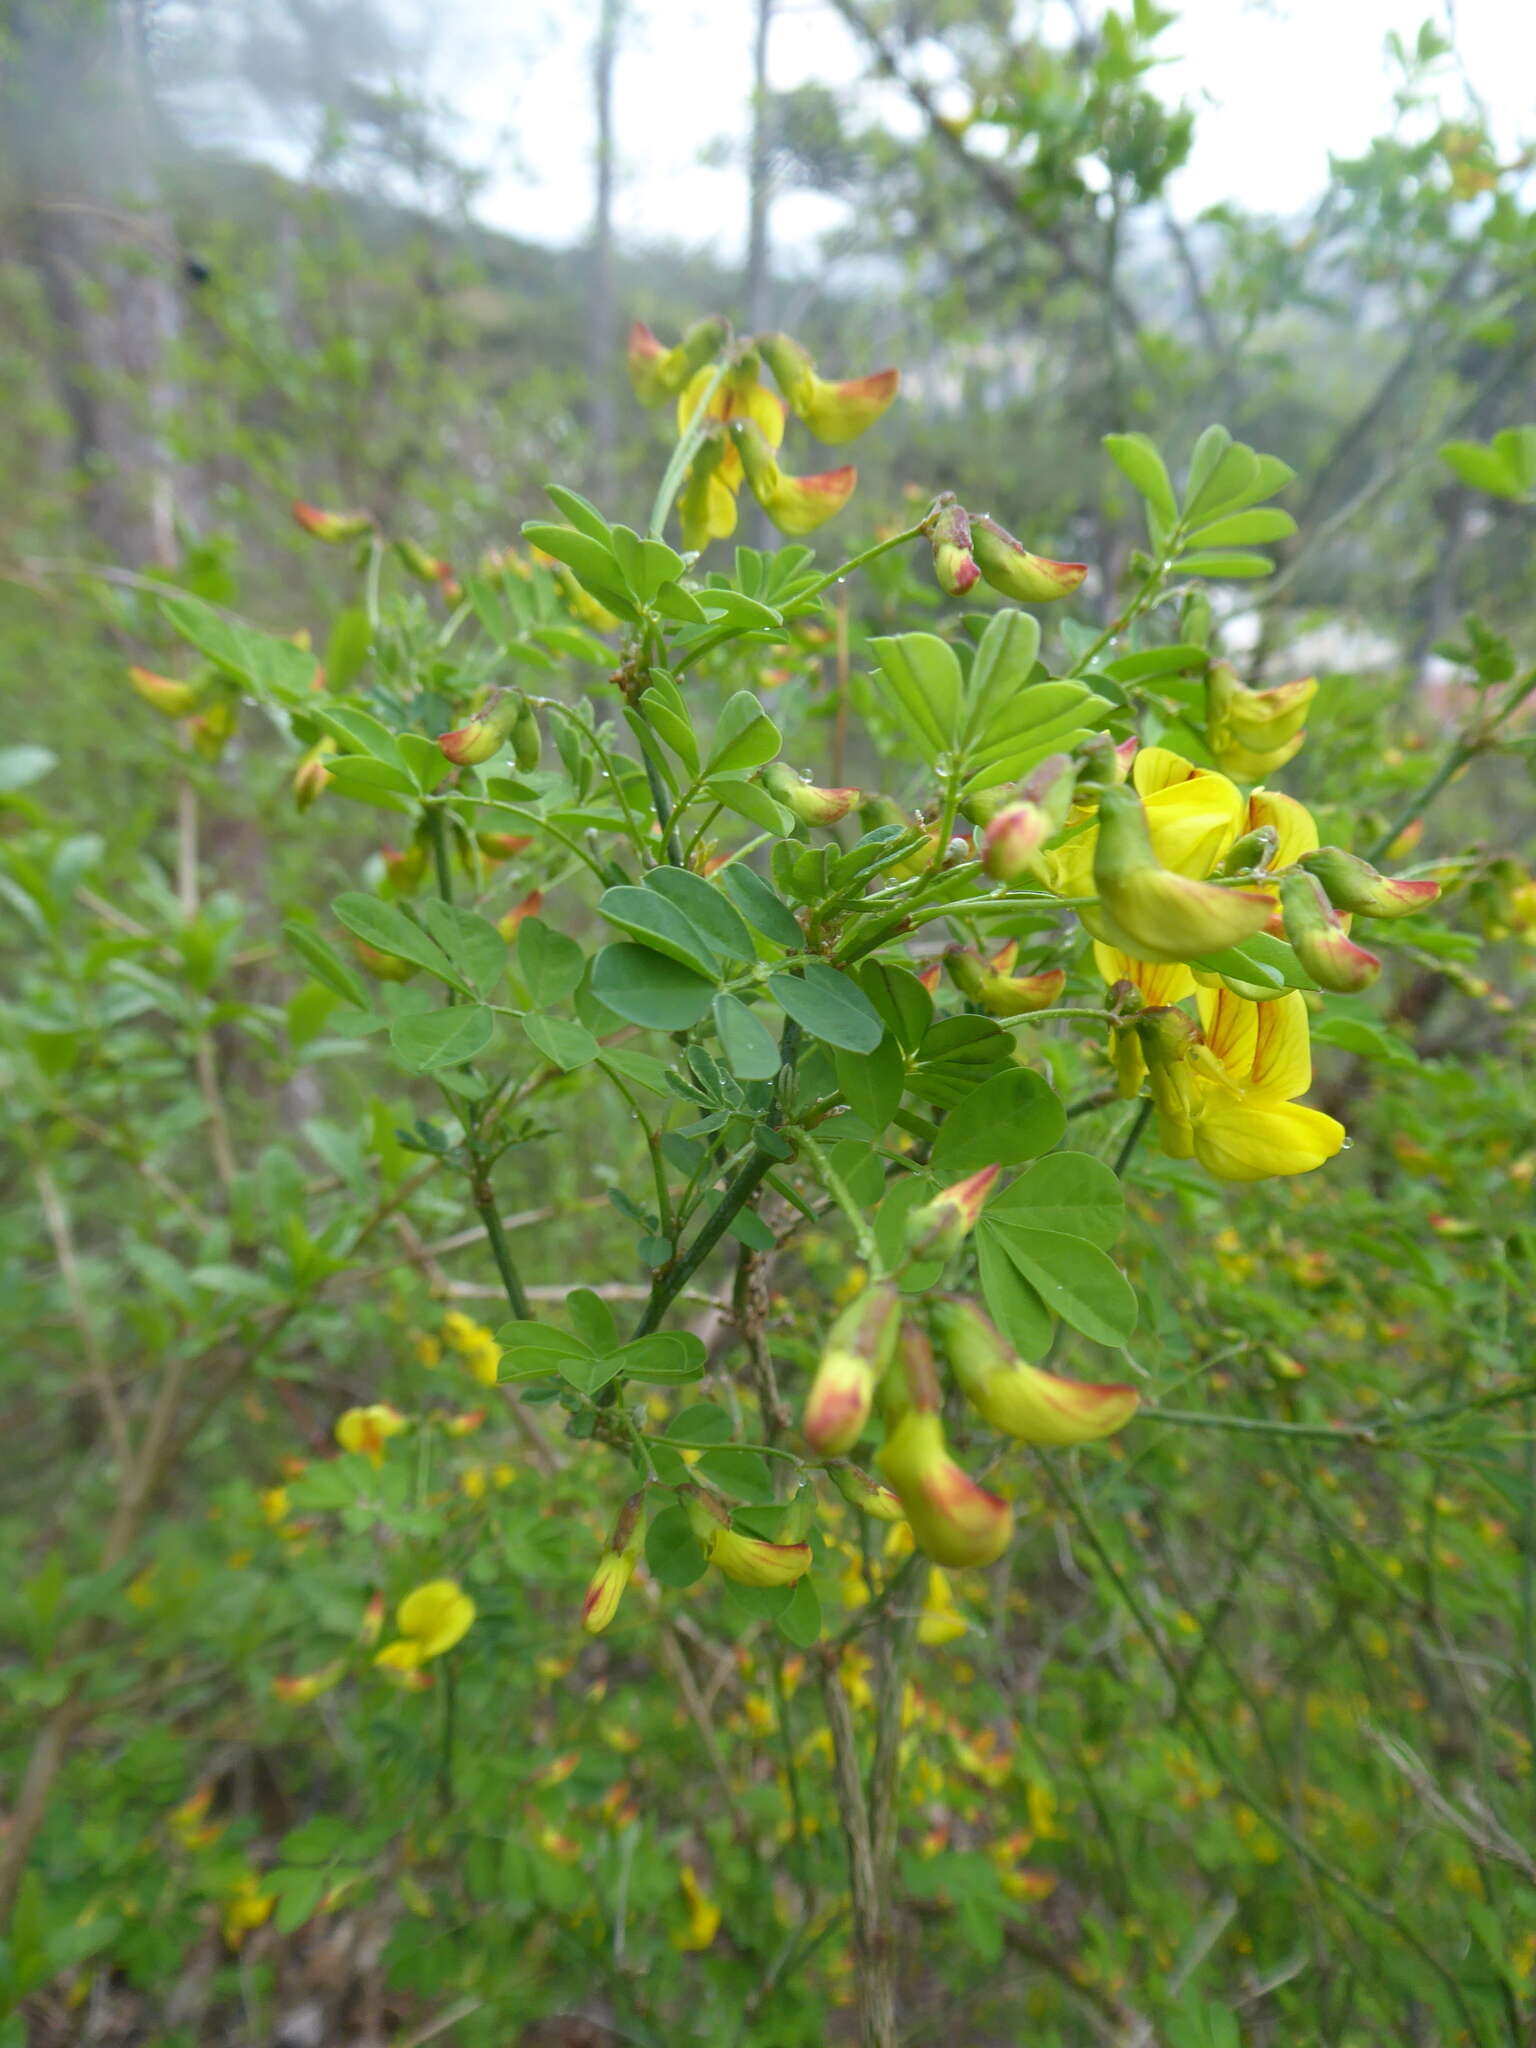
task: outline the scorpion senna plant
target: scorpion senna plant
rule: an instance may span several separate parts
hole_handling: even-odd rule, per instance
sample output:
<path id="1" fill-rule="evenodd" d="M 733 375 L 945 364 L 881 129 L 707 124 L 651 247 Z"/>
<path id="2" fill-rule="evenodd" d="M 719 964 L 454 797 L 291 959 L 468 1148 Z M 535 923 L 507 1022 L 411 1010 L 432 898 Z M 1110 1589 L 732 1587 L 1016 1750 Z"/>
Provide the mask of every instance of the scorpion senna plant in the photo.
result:
<path id="1" fill-rule="evenodd" d="M 900 1658 L 965 1632 L 944 1573 L 997 1560 L 1032 1490 L 1010 1447 L 1088 1448 L 1134 1422 L 1139 1392 L 1047 1370 L 1062 1329 L 1114 1350 L 1132 1337 L 1137 1300 L 1110 1254 L 1123 1170 L 1144 1127 L 1166 1155 L 1234 1183 L 1321 1170 L 1347 1142 L 1343 1124 L 1308 1104 L 1311 1018 L 1374 980 L 1398 926 L 1435 902 L 1434 880 L 1384 877 L 1275 783 L 1305 743 L 1317 683 L 1248 684 L 1222 656 L 1204 581 L 1264 572 L 1251 547 L 1294 530 L 1271 501 L 1293 472 L 1212 426 L 1195 444 L 1181 495 L 1145 436 L 1111 436 L 1107 452 L 1145 502 L 1149 545 L 1108 626 L 1043 629 L 1091 570 L 1035 552 L 944 489 L 921 518 L 826 569 L 803 544 L 721 555 L 745 490 L 786 536 L 809 534 L 849 505 L 856 469 L 783 466 L 792 433 L 840 448 L 873 427 L 899 394 L 896 370 L 837 380 L 785 334 L 741 340 L 712 318 L 669 347 L 637 324 L 628 351 L 634 390 L 677 434 L 643 530 L 552 484 L 555 514 L 468 570 L 352 511 L 294 510 L 311 536 L 356 555 L 362 632 L 344 662 L 239 626 L 190 598 L 167 597 L 163 613 L 196 655 L 183 677 L 132 671 L 138 694 L 214 755 L 255 705 L 292 735 L 294 805 L 358 803 L 383 814 L 390 838 L 324 927 L 296 921 L 287 934 L 346 1036 L 376 1035 L 441 1104 L 401 1134 L 433 1169 L 461 1177 L 508 1304 L 494 1335 L 462 1317 L 445 1333 L 476 1382 L 560 1411 L 568 1437 L 626 1460 L 635 1482 L 599 1555 L 574 1630 L 613 1626 L 638 1572 L 662 1597 L 717 1572 L 746 1620 L 820 1656 L 842 1816 L 856 1868 L 854 1935 L 865 2042 L 893 2039 L 888 1925 L 897 1743 L 876 1729 L 874 1770 L 863 1778 L 818 1580 L 838 1566 L 830 1536 L 866 1517 L 902 1533 L 868 1569 L 863 1619 L 891 1673 L 879 1712 L 900 1713 Z M 628 1330 L 596 1287 L 571 1287 L 559 1312 L 536 1313 L 503 1227 L 497 1186 L 540 1134 L 539 1089 L 570 1076 L 641 1124 L 650 1185 L 617 1193 L 645 1301 Z M 690 1285 L 717 1253 L 748 1275 L 809 1216 L 845 1233 L 858 1273 L 793 1417 L 761 1363 L 733 1437 L 708 1432 L 671 1391 L 717 1372 Z M 813 661 L 832 594 L 865 565 L 925 543 L 946 608 L 940 626 L 868 639 L 865 747 L 881 789 L 820 785 L 782 756 L 780 730 L 752 686 L 773 649 Z M 413 1590 L 380 1649 L 381 1608 L 360 1631 L 354 1660 L 414 1689 L 475 1648 L 475 1605 L 452 1578 Z M 1110 1081 L 1087 1106 L 1106 1134 L 1071 1147 L 1051 1047 L 1076 1034 Z M 337 1442 L 374 1463 L 408 1455 L 414 1418 L 377 1404 L 338 1417 Z M 347 1660 L 285 1686 L 301 1702 L 344 1680 Z M 750 1287 L 737 1287 L 737 1323 L 756 1338 Z"/>

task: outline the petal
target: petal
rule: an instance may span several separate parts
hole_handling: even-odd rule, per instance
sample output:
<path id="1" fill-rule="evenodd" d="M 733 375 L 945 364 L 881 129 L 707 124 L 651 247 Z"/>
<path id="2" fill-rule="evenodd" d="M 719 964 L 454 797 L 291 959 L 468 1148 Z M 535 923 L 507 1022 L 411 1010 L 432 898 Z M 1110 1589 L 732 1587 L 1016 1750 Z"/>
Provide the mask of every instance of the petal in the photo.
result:
<path id="1" fill-rule="evenodd" d="M 1176 1004 L 1193 992 L 1196 985 L 1191 971 L 1184 963 L 1157 963 L 1138 960 L 1118 948 L 1095 941 L 1094 956 L 1098 971 L 1108 986 L 1121 979 L 1130 980 L 1150 1007 L 1158 1007 Z"/>
<path id="2" fill-rule="evenodd" d="M 1345 1140 L 1344 1126 L 1328 1115 L 1295 1103 L 1236 1099 L 1214 1089 L 1206 1097 L 1202 1118 L 1195 1128 L 1195 1157 L 1219 1179 L 1242 1182 L 1312 1171 L 1337 1153 Z"/>
<path id="3" fill-rule="evenodd" d="M 1320 843 L 1318 829 L 1312 816 L 1305 806 L 1285 793 L 1260 787 L 1252 792 L 1249 801 L 1248 822 L 1249 830 L 1271 825 L 1278 833 L 1278 845 L 1272 867 L 1277 870 L 1294 865 L 1303 853 L 1315 851 Z"/>
<path id="4" fill-rule="evenodd" d="M 1144 798 L 1148 831 L 1160 862 L 1179 873 L 1199 879 L 1205 879 L 1238 836 L 1244 822 L 1246 808 L 1236 786 L 1220 775 L 1198 774 L 1188 779 L 1159 788 Z"/>
<path id="5" fill-rule="evenodd" d="M 1213 989 L 1202 987 L 1197 992 L 1198 1010 L 1207 1045 L 1220 1061 L 1233 1081 L 1241 1085 L 1249 1082 L 1253 1072 L 1258 1026 L 1257 1012 L 1262 1006 L 1234 994 L 1223 985 Z"/>
<path id="6" fill-rule="evenodd" d="M 1305 1094 L 1311 1085 L 1310 1038 L 1307 1006 L 1301 992 L 1292 990 L 1283 997 L 1247 1007 L 1257 1009 L 1255 1043 L 1251 1069 L 1253 1087 L 1267 1096 L 1288 1100 Z"/>

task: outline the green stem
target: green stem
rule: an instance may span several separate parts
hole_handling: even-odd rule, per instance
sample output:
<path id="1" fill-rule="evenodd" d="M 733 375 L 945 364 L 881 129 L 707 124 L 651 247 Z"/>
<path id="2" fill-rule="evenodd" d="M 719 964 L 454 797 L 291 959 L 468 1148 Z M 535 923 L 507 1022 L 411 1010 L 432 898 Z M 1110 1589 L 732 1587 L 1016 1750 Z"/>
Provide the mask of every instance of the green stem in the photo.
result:
<path id="1" fill-rule="evenodd" d="M 1123 1176 L 1152 1114 L 1153 1105 L 1150 1097 L 1143 1099 L 1115 1160 L 1113 1170 L 1117 1177 Z"/>
<path id="2" fill-rule="evenodd" d="M 871 1283 L 883 1276 L 883 1265 L 875 1235 L 861 1209 L 843 1180 L 808 1132 L 801 1131 L 801 1144 L 805 1157 L 835 1203 L 847 1219 L 852 1229 L 861 1259 L 869 1271 Z"/>
<path id="3" fill-rule="evenodd" d="M 434 803 L 427 808 L 428 828 L 432 846 L 435 878 L 438 893 L 444 903 L 452 905 L 453 891 L 450 859 L 446 841 L 445 821 L 442 806 Z"/>
<path id="4" fill-rule="evenodd" d="M 710 426 L 709 406 L 730 365 L 722 361 L 702 393 L 688 427 L 679 439 L 661 479 L 650 515 L 649 534 L 651 538 L 663 540 L 667 521 L 690 464 Z"/>
<path id="5" fill-rule="evenodd" d="M 516 1268 L 499 1214 L 493 1191 L 482 1175 L 480 1164 L 476 1159 L 473 1191 L 475 1207 L 486 1233 L 508 1302 L 515 1319 L 522 1321 L 534 1320 L 533 1313 Z"/>
<path id="6" fill-rule="evenodd" d="M 900 532 L 880 540 L 832 570 L 825 573 L 804 593 L 801 601 L 817 596 L 858 569 L 881 556 L 923 536 L 925 522 L 920 522 Z"/>
<path id="7" fill-rule="evenodd" d="M 1469 762 L 1486 749 L 1493 734 L 1536 689 L 1536 669 L 1515 683 L 1487 722 L 1455 744 L 1440 767 L 1384 831 L 1366 857 L 1374 863 L 1384 858 L 1397 838 L 1423 815 L 1438 795 Z"/>

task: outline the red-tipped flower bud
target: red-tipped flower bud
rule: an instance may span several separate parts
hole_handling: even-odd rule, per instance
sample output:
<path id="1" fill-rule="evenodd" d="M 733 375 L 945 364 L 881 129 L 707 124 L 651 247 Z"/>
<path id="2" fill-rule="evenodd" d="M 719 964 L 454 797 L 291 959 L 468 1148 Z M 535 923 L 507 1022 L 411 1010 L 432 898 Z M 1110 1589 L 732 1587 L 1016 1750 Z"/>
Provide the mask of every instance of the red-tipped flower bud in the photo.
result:
<path id="1" fill-rule="evenodd" d="M 969 592 L 980 578 L 980 570 L 972 553 L 969 516 L 951 493 L 945 493 L 937 502 L 928 530 L 936 581 L 949 596 L 960 597 Z"/>
<path id="2" fill-rule="evenodd" d="M 438 736 L 437 743 L 446 758 L 457 766 L 478 766 L 493 758 L 531 712 L 521 692 L 507 691 L 498 694 L 463 727 Z"/>
<path id="3" fill-rule="evenodd" d="M 1335 909 L 1388 920 L 1408 916 L 1431 905 L 1441 895 L 1440 883 L 1429 879 L 1397 879 L 1385 877 L 1364 860 L 1331 846 L 1303 854 L 1299 863 L 1319 881 Z"/>
<path id="4" fill-rule="evenodd" d="M 1372 985 L 1382 972 L 1379 957 L 1352 943 L 1315 876 L 1299 868 L 1284 876 L 1279 884 L 1286 934 L 1302 966 L 1323 989 L 1343 993 L 1357 993 Z"/>
<path id="5" fill-rule="evenodd" d="M 805 1406 L 802 1429 L 807 1442 L 821 1456 L 845 1453 L 858 1439 L 870 1415 L 876 1385 L 891 1361 L 900 1324 L 901 1302 L 894 1286 L 879 1285 L 866 1289 L 839 1315 L 829 1332 Z"/>
<path id="6" fill-rule="evenodd" d="M 947 1259 L 959 1247 L 979 1219 L 986 1200 L 1002 1169 L 998 1164 L 977 1171 L 945 1189 L 930 1202 L 909 1212 L 906 1222 L 906 1246 L 916 1259 Z"/>
<path id="7" fill-rule="evenodd" d="M 855 439 L 884 414 L 898 393 L 900 372 L 893 368 L 854 379 L 834 381 L 820 377 L 808 352 L 788 335 L 774 334 L 760 338 L 756 344 L 791 408 L 819 439 L 833 446 Z"/>
<path id="8" fill-rule="evenodd" d="M 292 781 L 292 790 L 296 809 L 302 814 L 317 800 L 332 779 L 325 760 L 337 751 L 337 742 L 328 735 L 323 735 L 301 757 L 295 769 Z"/>
<path id="9" fill-rule="evenodd" d="M 751 492 L 776 526 L 786 534 L 797 535 L 812 532 L 842 509 L 856 488 L 857 472 L 852 466 L 805 477 L 791 476 L 780 467 L 760 427 L 754 419 L 733 419 L 728 432 L 740 455 Z"/>
<path id="10" fill-rule="evenodd" d="M 1040 1446 L 1067 1446 L 1099 1440 L 1122 1428 L 1139 1406 L 1139 1394 L 1133 1386 L 1080 1384 L 1042 1371 L 1023 1362 L 1008 1347 L 990 1321 L 969 1302 L 943 1298 L 934 1304 L 930 1313 L 935 1336 L 965 1396 L 986 1421 L 1016 1439 Z"/>
<path id="11" fill-rule="evenodd" d="M 634 1570 L 640 1551 L 643 1532 L 644 1494 L 636 1493 L 622 1505 L 585 1595 L 581 1613 L 581 1625 L 588 1634 L 600 1634 L 613 1619 Z"/>
<path id="12" fill-rule="evenodd" d="M 1006 805 L 988 821 L 982 835 L 982 863 L 984 871 L 994 879 L 1007 883 L 1039 875 L 1041 868 L 1039 854 L 1044 842 L 1057 829 L 1044 807 L 1030 800 L 1019 800 Z"/>
<path id="13" fill-rule="evenodd" d="M 948 1452 L 942 1422 L 937 1411 L 914 1407 L 895 1422 L 876 1462 L 898 1496 L 919 1548 L 934 1562 L 953 1568 L 991 1564 L 1005 1549 L 1012 1533 L 1012 1512 L 1008 1504 L 970 1478 Z"/>
<path id="14" fill-rule="evenodd" d="M 844 1459 L 829 1462 L 825 1469 L 844 1500 L 858 1511 L 880 1521 L 895 1522 L 905 1519 L 900 1498 L 890 1489 L 882 1485 L 859 1467 Z"/>
<path id="15" fill-rule="evenodd" d="M 971 546 L 982 577 L 1003 594 L 1027 603 L 1044 603 L 1068 596 L 1080 586 L 1087 573 L 1087 564 L 1062 562 L 1032 554 L 1000 524 L 986 515 L 971 515 Z"/>
<path id="16" fill-rule="evenodd" d="M 335 512 L 327 511 L 296 500 L 292 507 L 293 518 L 307 532 L 319 540 L 331 544 L 340 544 L 362 537 L 374 530 L 374 519 L 366 511 Z"/>
<path id="17" fill-rule="evenodd" d="M 128 672 L 131 683 L 139 695 L 156 710 L 171 718 L 185 717 L 195 711 L 203 695 L 204 686 L 174 679 L 139 666 L 131 666 Z"/>
<path id="18" fill-rule="evenodd" d="M 776 762 L 763 769 L 760 780 L 770 796 L 783 805 L 803 824 L 829 827 L 839 822 L 861 803 L 861 792 L 852 788 L 825 788 L 803 781 L 784 762 Z"/>

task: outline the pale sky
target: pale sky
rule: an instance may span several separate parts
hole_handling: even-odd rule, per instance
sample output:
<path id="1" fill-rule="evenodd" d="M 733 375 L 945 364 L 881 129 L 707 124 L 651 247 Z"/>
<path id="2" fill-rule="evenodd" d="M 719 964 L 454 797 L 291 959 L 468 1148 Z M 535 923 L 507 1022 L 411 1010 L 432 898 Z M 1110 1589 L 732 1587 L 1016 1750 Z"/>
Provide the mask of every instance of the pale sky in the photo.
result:
<path id="1" fill-rule="evenodd" d="M 1155 75 L 1166 97 L 1188 99 L 1200 109 L 1194 157 L 1170 189 L 1185 217 L 1224 197 L 1262 211 L 1294 212 L 1318 193 L 1330 154 L 1356 153 L 1389 121 L 1391 89 L 1383 45 L 1389 30 L 1411 43 L 1425 17 L 1446 23 L 1449 0 L 1184 0 L 1166 43 L 1179 59 Z M 457 113 L 462 153 L 490 174 L 476 212 L 490 224 L 531 239 L 565 244 L 581 237 L 591 213 L 589 45 L 599 0 L 441 0 L 424 85 Z M 741 250 L 745 201 L 740 167 L 707 168 L 699 160 L 710 141 L 744 133 L 753 0 L 628 0 L 631 17 L 615 82 L 620 178 L 617 212 L 621 234 L 711 247 L 729 261 Z M 1487 107 L 1502 145 L 1536 133 L 1536 7 L 1527 0 L 1451 0 L 1467 77 Z M 779 0 L 771 48 L 772 83 L 781 90 L 812 79 L 834 88 L 850 85 L 865 69 L 852 37 L 824 0 Z M 772 230 L 781 262 L 809 261 L 818 234 L 843 218 L 839 202 L 791 193 L 776 203 Z M 894 122 L 906 112 L 889 94 L 879 104 Z M 1460 88 L 1452 74 L 1442 89 L 1453 104 Z"/>

